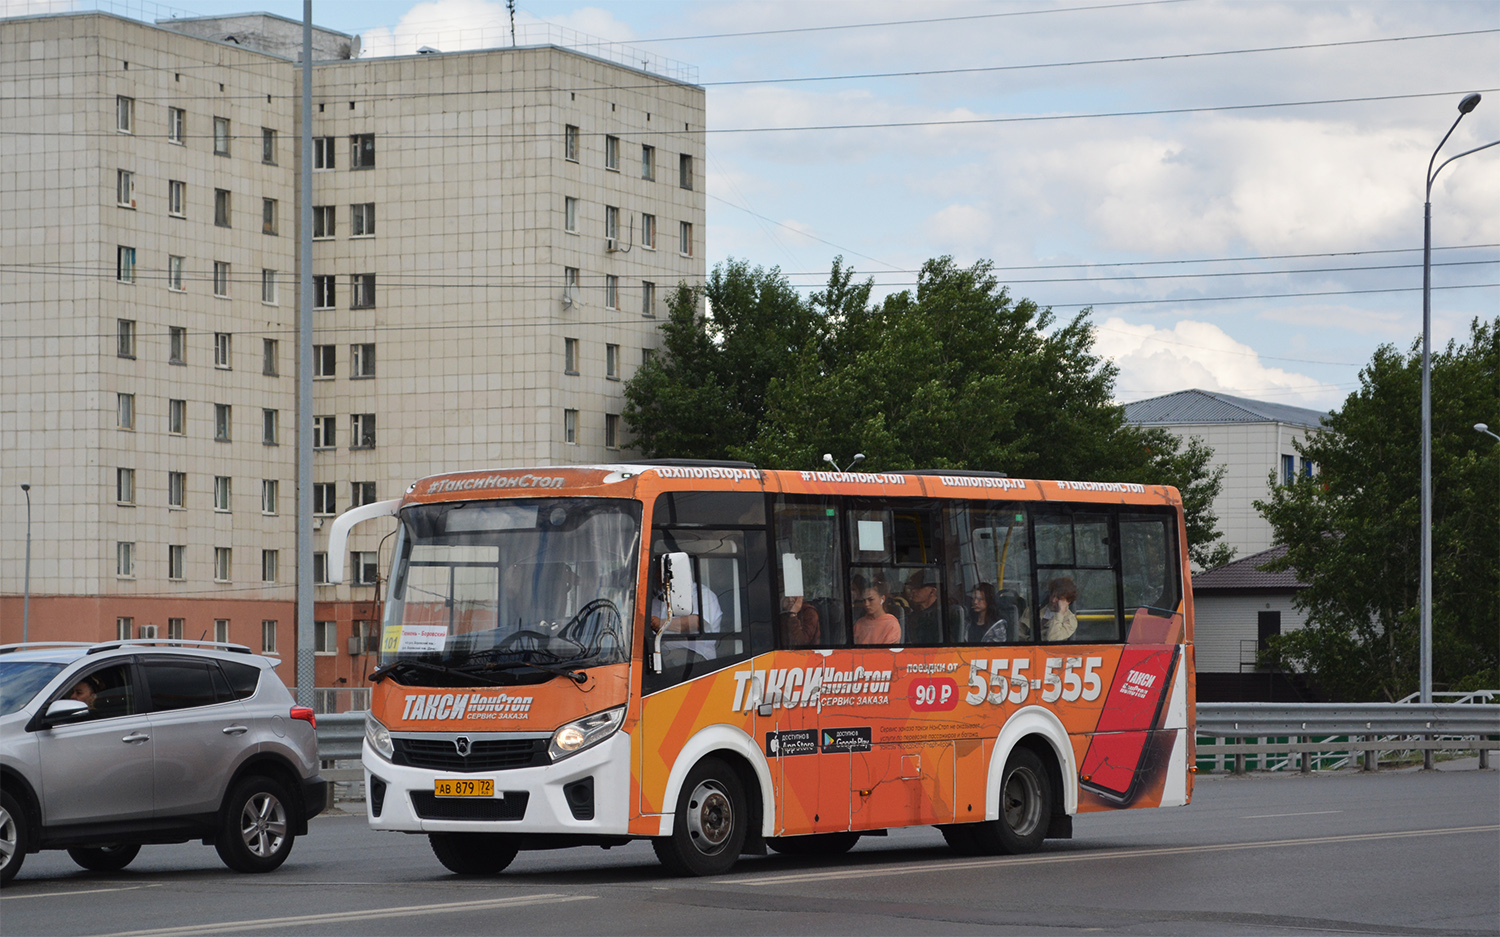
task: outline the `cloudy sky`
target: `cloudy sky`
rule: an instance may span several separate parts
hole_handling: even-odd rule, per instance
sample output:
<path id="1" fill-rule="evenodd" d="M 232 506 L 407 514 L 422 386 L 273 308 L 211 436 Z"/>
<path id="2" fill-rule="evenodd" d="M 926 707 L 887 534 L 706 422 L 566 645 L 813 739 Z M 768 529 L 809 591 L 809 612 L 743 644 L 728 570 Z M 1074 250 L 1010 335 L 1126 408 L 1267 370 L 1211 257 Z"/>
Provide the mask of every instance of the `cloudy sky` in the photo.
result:
<path id="1" fill-rule="evenodd" d="M 1091 305 L 1100 350 L 1118 362 L 1121 401 L 1192 387 L 1320 408 L 1338 406 L 1379 344 L 1406 346 L 1420 333 L 1423 170 L 1467 92 L 1482 91 L 1486 100 L 1458 126 L 1444 156 L 1500 138 L 1500 3 L 1159 0 L 848 2 L 593 2 L 519 0 L 521 41 L 542 23 L 613 41 L 692 67 L 707 93 L 708 261 L 734 257 L 781 268 L 794 283 L 817 286 L 838 254 L 890 291 L 910 284 L 921 261 L 937 255 L 993 260 L 1011 290 L 1068 317 Z M 1500 146 L 1448 166 L 1433 190 L 1435 341 L 1463 334 L 1470 318 L 1500 313 Z M 317 23 L 362 36 L 366 55 L 509 45 L 504 0 L 314 2 Z M 203 0 L 188 7 L 202 14 L 262 8 L 300 20 L 298 0 Z"/>

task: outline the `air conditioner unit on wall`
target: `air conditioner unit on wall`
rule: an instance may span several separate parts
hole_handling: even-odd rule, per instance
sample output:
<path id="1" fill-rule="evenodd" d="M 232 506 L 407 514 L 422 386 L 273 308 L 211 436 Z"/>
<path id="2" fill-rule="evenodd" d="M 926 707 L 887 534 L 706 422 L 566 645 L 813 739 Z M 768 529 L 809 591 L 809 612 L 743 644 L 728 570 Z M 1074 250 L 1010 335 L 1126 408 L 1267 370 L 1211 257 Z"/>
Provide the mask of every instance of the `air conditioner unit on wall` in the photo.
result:
<path id="1" fill-rule="evenodd" d="M 138 638 L 145 639 L 154 639 L 158 637 L 158 625 L 144 625 L 138 626 Z"/>
<path id="2" fill-rule="evenodd" d="M 618 250 L 617 239 L 612 237 L 610 238 L 606 238 L 606 250 L 609 252 L 614 252 Z"/>

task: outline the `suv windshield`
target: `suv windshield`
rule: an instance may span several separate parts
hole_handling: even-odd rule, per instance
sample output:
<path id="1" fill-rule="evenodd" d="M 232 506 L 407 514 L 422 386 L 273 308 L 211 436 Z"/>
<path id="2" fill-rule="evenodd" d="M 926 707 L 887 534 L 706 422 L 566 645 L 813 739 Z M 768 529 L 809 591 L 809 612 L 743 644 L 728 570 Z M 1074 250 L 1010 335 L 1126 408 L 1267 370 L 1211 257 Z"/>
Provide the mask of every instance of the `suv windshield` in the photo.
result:
<path id="1" fill-rule="evenodd" d="M 630 627 L 640 558 L 640 503 L 613 499 L 553 498 L 418 505 L 401 511 L 402 526 L 384 623 L 381 660 L 383 672 L 398 668 L 401 683 L 437 685 L 536 682 L 562 674 L 576 677 L 576 669 L 628 660 Z"/>
<path id="2" fill-rule="evenodd" d="M 66 665 L 58 662 L 9 660 L 0 662 L 0 715 L 8 715 L 23 707 Z"/>

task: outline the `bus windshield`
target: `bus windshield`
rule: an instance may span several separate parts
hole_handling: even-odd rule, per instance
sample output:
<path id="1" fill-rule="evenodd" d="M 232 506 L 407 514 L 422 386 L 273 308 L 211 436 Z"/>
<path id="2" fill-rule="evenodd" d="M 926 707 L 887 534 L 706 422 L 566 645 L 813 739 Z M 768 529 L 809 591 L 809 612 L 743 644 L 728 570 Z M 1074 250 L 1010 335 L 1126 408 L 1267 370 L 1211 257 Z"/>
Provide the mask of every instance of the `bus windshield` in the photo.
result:
<path id="1" fill-rule="evenodd" d="M 632 501 L 594 498 L 552 498 L 462 502 L 412 506 L 402 511 L 400 537 L 384 623 L 380 673 L 398 670 L 401 683 L 452 686 L 533 683 L 563 675 L 581 680 L 583 668 L 628 661 L 640 552 L 640 504 Z"/>

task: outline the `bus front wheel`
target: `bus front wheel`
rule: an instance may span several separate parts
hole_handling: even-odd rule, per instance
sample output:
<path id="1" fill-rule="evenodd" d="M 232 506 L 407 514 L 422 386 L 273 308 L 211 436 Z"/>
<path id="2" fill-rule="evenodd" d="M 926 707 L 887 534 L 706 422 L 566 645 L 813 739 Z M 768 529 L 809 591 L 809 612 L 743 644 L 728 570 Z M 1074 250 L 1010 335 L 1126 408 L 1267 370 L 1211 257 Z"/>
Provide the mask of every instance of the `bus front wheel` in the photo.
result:
<path id="1" fill-rule="evenodd" d="M 653 838 L 653 847 L 661 863 L 675 874 L 686 876 L 716 875 L 727 872 L 737 861 L 747 834 L 748 809 L 742 783 L 731 767 L 719 758 L 708 757 L 696 764 L 684 782 L 676 810 L 672 836 Z"/>
<path id="2" fill-rule="evenodd" d="M 970 825 L 969 837 L 982 855 L 1031 853 L 1040 847 L 1048 830 L 1055 793 L 1040 758 L 1029 748 L 1017 747 L 1009 756 L 1001 780 L 999 794 L 999 817 L 995 820 Z"/>

